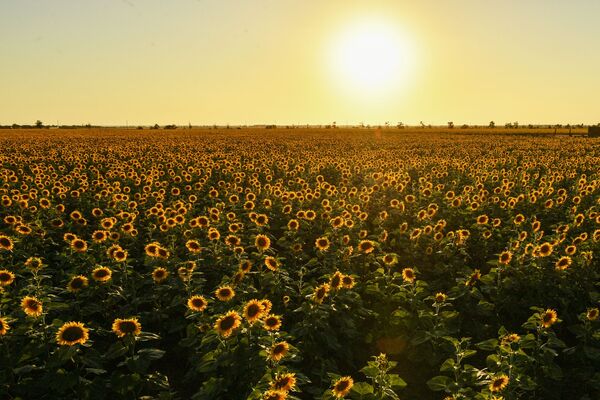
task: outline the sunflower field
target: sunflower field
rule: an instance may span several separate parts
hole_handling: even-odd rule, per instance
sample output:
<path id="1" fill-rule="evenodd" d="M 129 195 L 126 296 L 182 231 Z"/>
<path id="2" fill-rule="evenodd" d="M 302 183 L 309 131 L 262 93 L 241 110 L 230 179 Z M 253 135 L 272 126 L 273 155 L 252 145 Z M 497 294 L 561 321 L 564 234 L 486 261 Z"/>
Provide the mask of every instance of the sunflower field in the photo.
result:
<path id="1" fill-rule="evenodd" d="M 260 129 L 145 131 L 111 129 L 14 131 L 0 134 L 0 399 L 236 399 L 265 400 L 304 399 L 600 399 L 600 194 L 600 142 L 589 139 L 487 134 L 403 133 L 396 130 L 322 129 Z"/>

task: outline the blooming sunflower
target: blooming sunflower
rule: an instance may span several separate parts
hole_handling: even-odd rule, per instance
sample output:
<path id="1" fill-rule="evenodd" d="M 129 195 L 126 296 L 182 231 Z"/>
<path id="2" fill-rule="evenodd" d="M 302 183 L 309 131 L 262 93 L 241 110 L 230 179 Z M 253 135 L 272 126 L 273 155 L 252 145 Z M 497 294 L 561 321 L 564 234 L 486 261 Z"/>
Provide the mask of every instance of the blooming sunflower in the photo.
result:
<path id="1" fill-rule="evenodd" d="M 153 270 L 152 274 L 152 278 L 156 284 L 161 283 L 165 280 L 166 280 L 169 275 L 169 273 L 166 268 L 160 267 L 158 267 Z"/>
<path id="2" fill-rule="evenodd" d="M 326 283 L 325 283 L 315 288 L 312 299 L 317 303 L 320 304 L 323 302 L 327 295 L 330 289 L 330 285 Z"/>
<path id="3" fill-rule="evenodd" d="M 229 286 L 223 286 L 216 289 L 215 294 L 218 300 L 223 301 L 228 301 L 232 299 L 235 295 L 235 291 Z"/>
<path id="4" fill-rule="evenodd" d="M 106 267 L 101 266 L 97 266 L 92 272 L 92 278 L 96 281 L 102 283 L 108 282 L 111 279 L 112 275 L 112 270 Z"/>
<path id="5" fill-rule="evenodd" d="M 248 301 L 245 306 L 243 311 L 243 315 L 246 320 L 251 324 L 259 320 L 263 314 L 263 308 L 260 301 L 256 299 L 251 299 L 253 300 Z"/>
<path id="6" fill-rule="evenodd" d="M 294 388 L 296 384 L 296 378 L 294 373 L 284 373 L 276 376 L 274 380 L 270 384 L 270 389 L 278 391 L 288 392 Z"/>
<path id="7" fill-rule="evenodd" d="M 28 269 L 36 271 L 43 267 L 43 262 L 41 258 L 37 257 L 29 257 L 24 264 Z"/>
<path id="8" fill-rule="evenodd" d="M 75 322 L 71 321 L 64 324 L 60 327 L 56 335 L 56 340 L 59 345 L 66 345 L 71 346 L 77 344 L 82 344 L 86 343 L 89 338 L 89 329 L 85 327 L 83 323 L 79 322 Z"/>
<path id="9" fill-rule="evenodd" d="M 502 375 L 495 376 L 491 381 L 489 385 L 489 390 L 492 392 L 497 392 L 501 391 L 508 385 L 509 381 L 509 379 L 507 375 L 501 374 Z"/>
<path id="10" fill-rule="evenodd" d="M 586 318 L 590 321 L 594 321 L 597 320 L 600 314 L 600 312 L 598 308 L 591 308 L 590 310 L 589 308 L 586 314 Z"/>
<path id="11" fill-rule="evenodd" d="M 553 249 L 553 245 L 550 243 L 547 242 L 540 245 L 539 249 L 539 253 L 540 257 L 546 257 L 550 255 L 552 253 Z"/>
<path id="12" fill-rule="evenodd" d="M 264 261 L 264 263 L 267 268 L 272 271 L 277 271 L 280 265 L 279 261 L 275 258 L 271 256 L 267 256 Z"/>
<path id="13" fill-rule="evenodd" d="M 271 314 L 266 317 L 263 322 L 263 326 L 265 330 L 270 331 L 277 331 L 280 329 L 282 322 L 280 317 L 276 315 Z"/>
<path id="14" fill-rule="evenodd" d="M 564 270 L 568 268 L 571 264 L 572 263 L 572 259 L 568 256 L 563 256 L 556 262 L 555 267 L 558 270 Z"/>
<path id="15" fill-rule="evenodd" d="M 359 252 L 366 254 L 373 252 L 375 248 L 374 243 L 373 241 L 369 240 L 363 240 L 359 242 L 357 247 L 358 247 Z"/>
<path id="16" fill-rule="evenodd" d="M 326 251 L 330 246 L 330 242 L 328 238 L 326 237 L 320 237 L 315 240 L 315 245 L 319 251 Z"/>
<path id="17" fill-rule="evenodd" d="M 271 242 L 269 238 L 265 235 L 260 234 L 256 236 L 255 241 L 255 245 L 257 249 L 261 252 L 263 252 L 269 249 L 270 247 Z"/>
<path id="18" fill-rule="evenodd" d="M 348 275 L 344 275 L 342 278 L 342 287 L 346 289 L 350 289 L 354 287 L 355 283 L 354 279 L 352 276 Z"/>
<path id="19" fill-rule="evenodd" d="M 503 251 L 499 256 L 499 263 L 504 265 L 508 265 L 512 259 L 512 253 L 509 251 Z"/>
<path id="20" fill-rule="evenodd" d="M 227 337 L 231 335 L 233 331 L 239 327 L 241 323 L 241 318 L 236 311 L 229 311 L 224 315 L 218 318 L 214 326 L 215 330 L 223 337 Z"/>
<path id="21" fill-rule="evenodd" d="M 127 335 L 137 336 L 141 333 L 142 325 L 138 322 L 137 318 L 130 318 L 128 319 L 115 319 L 112 325 L 112 330 L 117 336 L 121 338 Z"/>
<path id="22" fill-rule="evenodd" d="M 556 310 L 548 309 L 542 313 L 541 316 L 541 323 L 542 327 L 547 328 L 548 328 L 554 324 L 557 320 L 558 319 Z"/>
<path id="23" fill-rule="evenodd" d="M 2 317 L 0 317 L 0 336 L 3 336 L 7 334 L 7 332 L 10 328 L 10 327 L 6 319 Z"/>
<path id="24" fill-rule="evenodd" d="M 338 398 L 342 398 L 346 396 L 350 391 L 354 384 L 353 380 L 350 376 L 340 377 L 340 378 L 334 382 L 332 390 L 334 396 Z"/>
<path id="25" fill-rule="evenodd" d="M 69 282 L 67 286 L 68 291 L 73 292 L 77 292 L 87 287 L 88 285 L 88 278 L 82 275 L 78 275 L 78 276 L 73 277 Z"/>
<path id="26" fill-rule="evenodd" d="M 330 288 L 334 290 L 335 290 L 339 289 L 342 285 L 342 281 L 343 275 L 340 271 L 336 271 L 330 278 L 329 283 Z"/>
<path id="27" fill-rule="evenodd" d="M 436 303 L 442 303 L 447 299 L 447 295 L 443 293 L 439 292 L 435 294 L 434 299 Z"/>
<path id="28" fill-rule="evenodd" d="M 82 252 L 86 252 L 88 248 L 87 242 L 79 238 L 75 238 L 70 242 L 70 246 L 72 250 L 82 253 Z"/>
<path id="29" fill-rule="evenodd" d="M 36 297 L 30 296 L 25 296 L 21 302 L 21 306 L 23 310 L 28 316 L 37 317 L 41 315 L 43 311 L 43 307 L 41 302 Z"/>
<path id="30" fill-rule="evenodd" d="M 202 249 L 199 242 L 196 240 L 188 240 L 186 243 L 186 248 L 192 253 L 200 253 Z"/>
<path id="31" fill-rule="evenodd" d="M 412 283 L 415 281 L 416 277 L 416 275 L 414 269 L 410 268 L 404 268 L 402 271 L 402 276 L 403 280 L 407 282 Z"/>
<path id="32" fill-rule="evenodd" d="M 286 356 L 288 352 L 290 347 L 288 343 L 284 341 L 280 342 L 279 342 L 272 345 L 268 352 L 268 358 L 276 362 L 280 361 L 280 360 Z"/>
<path id="33" fill-rule="evenodd" d="M 191 310 L 196 312 L 200 312 L 204 311 L 207 307 L 208 303 L 206 299 L 202 296 L 198 295 L 193 295 L 195 296 L 190 297 L 187 302 L 187 307 Z"/>
<path id="34" fill-rule="evenodd" d="M 3 235 L 0 235 L 0 249 L 2 249 L 8 251 L 12 251 L 13 247 L 14 249 L 14 244 L 11 238 L 7 236 Z"/>
<path id="35" fill-rule="evenodd" d="M 1 269 L 0 272 L 0 286 L 7 286 L 11 284 L 13 282 L 15 278 L 15 274 L 10 271 L 5 269 Z"/>
<path id="36" fill-rule="evenodd" d="M 272 390 L 268 390 L 263 394 L 262 399 L 265 400 L 285 400 L 287 397 L 287 393 L 282 391 Z"/>

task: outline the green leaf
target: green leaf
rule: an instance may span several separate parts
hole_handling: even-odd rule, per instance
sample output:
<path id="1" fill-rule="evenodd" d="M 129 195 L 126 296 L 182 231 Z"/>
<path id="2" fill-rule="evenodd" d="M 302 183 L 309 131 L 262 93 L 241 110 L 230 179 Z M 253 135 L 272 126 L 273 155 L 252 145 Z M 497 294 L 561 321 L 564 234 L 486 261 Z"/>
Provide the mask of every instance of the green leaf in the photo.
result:
<path id="1" fill-rule="evenodd" d="M 427 381 L 427 385 L 431 390 L 435 391 L 439 391 L 446 390 L 453 382 L 449 377 L 445 376 L 437 376 Z"/>

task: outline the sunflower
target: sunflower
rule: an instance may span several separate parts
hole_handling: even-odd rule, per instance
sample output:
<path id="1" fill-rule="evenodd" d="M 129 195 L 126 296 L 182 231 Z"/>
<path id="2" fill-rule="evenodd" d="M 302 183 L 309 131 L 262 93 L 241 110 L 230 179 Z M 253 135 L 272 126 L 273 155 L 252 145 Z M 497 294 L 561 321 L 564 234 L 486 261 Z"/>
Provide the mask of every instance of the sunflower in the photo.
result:
<path id="1" fill-rule="evenodd" d="M 600 312 L 598 308 L 591 308 L 590 310 L 589 308 L 586 314 L 586 318 L 590 321 L 594 321 L 598 319 Z"/>
<path id="2" fill-rule="evenodd" d="M 218 300 L 223 301 L 228 301 L 232 299 L 235 295 L 235 291 L 229 286 L 223 286 L 216 289 L 215 294 Z"/>
<path id="3" fill-rule="evenodd" d="M 346 377 L 341 377 L 334 382 L 332 390 L 333 394 L 336 398 L 342 398 L 346 396 L 350 391 L 354 384 L 353 379 L 348 376 L 344 376 Z"/>
<path id="4" fill-rule="evenodd" d="M 545 328 L 548 328 L 554 324 L 557 320 L 558 319 L 556 310 L 548 309 L 542 313 L 541 316 L 541 326 Z"/>
<path id="5" fill-rule="evenodd" d="M 499 263 L 504 265 L 508 265 L 512 259 L 513 254 L 509 251 L 503 251 L 499 256 Z"/>
<path id="6" fill-rule="evenodd" d="M 436 303 L 442 303 L 447 299 L 447 295 L 443 293 L 439 292 L 434 296 L 434 298 Z"/>
<path id="7" fill-rule="evenodd" d="M 1 269 L 0 272 L 0 287 L 3 286 L 7 286 L 11 284 L 14 280 L 15 278 L 15 274 L 10 271 L 5 269 Z"/>
<path id="8" fill-rule="evenodd" d="M 137 318 L 130 318 L 128 319 L 115 319 L 112 326 L 112 330 L 117 336 L 121 338 L 127 335 L 138 336 L 141 332 L 142 328 L 140 323 L 138 322 Z"/>
<path id="9" fill-rule="evenodd" d="M 473 272 L 465 282 L 465 285 L 468 286 L 473 286 L 476 282 L 480 280 L 481 276 L 480 270 L 479 269 L 475 269 Z"/>
<path id="10" fill-rule="evenodd" d="M 233 311 L 229 311 L 229 312 L 222 316 L 218 318 L 214 326 L 215 330 L 223 337 L 227 337 L 231 335 L 233 331 L 239 327 L 241 323 L 241 318 L 237 312 Z"/>
<path id="11" fill-rule="evenodd" d="M 508 334 L 506 334 L 506 335 L 502 337 L 501 342 L 502 345 L 509 345 L 510 343 L 514 343 L 519 342 L 521 338 L 518 334 L 512 333 Z"/>
<path id="12" fill-rule="evenodd" d="M 284 374 L 277 375 L 274 380 L 270 384 L 270 389 L 278 391 L 288 392 L 294 388 L 296 384 L 296 378 L 294 373 L 282 373 Z"/>
<path id="13" fill-rule="evenodd" d="M 271 301 L 267 299 L 260 300 L 261 306 L 263 310 L 262 314 L 265 315 L 269 314 L 272 308 L 272 303 Z"/>
<path id="14" fill-rule="evenodd" d="M 71 346 L 77 344 L 82 344 L 86 343 L 89 338 L 89 329 L 85 327 L 83 323 L 79 322 L 67 322 L 60 327 L 56 335 L 56 340 L 59 345 L 66 345 Z"/>
<path id="15" fill-rule="evenodd" d="M 186 247 L 191 253 L 195 253 L 196 254 L 201 252 L 202 248 L 197 240 L 188 240 L 186 243 Z"/>
<path id="16" fill-rule="evenodd" d="M 286 356 L 288 352 L 290 347 L 288 343 L 284 341 L 280 342 L 279 342 L 272 345 L 268 352 L 268 358 L 276 362 L 280 361 L 280 360 Z"/>
<path id="17" fill-rule="evenodd" d="M 2 317 L 0 317 L 0 336 L 4 336 L 10 328 L 10 327 L 6 319 Z"/>
<path id="18" fill-rule="evenodd" d="M 243 314 L 244 318 L 251 324 L 259 320 L 263 314 L 263 309 L 260 301 L 255 299 L 251 299 L 253 300 L 248 301 L 244 307 Z"/>
<path id="19" fill-rule="evenodd" d="M 325 283 L 315 288 L 312 298 L 316 303 L 320 304 L 323 302 L 327 295 L 330 289 L 330 285 L 326 283 Z"/>
<path id="20" fill-rule="evenodd" d="M 549 256 L 552 252 L 553 250 L 553 246 L 551 243 L 547 242 L 539 246 L 539 256 L 541 257 L 545 257 Z"/>
<path id="21" fill-rule="evenodd" d="M 350 289 L 354 287 L 355 283 L 354 279 L 352 276 L 348 275 L 344 275 L 342 278 L 342 287 L 346 289 Z"/>
<path id="22" fill-rule="evenodd" d="M 33 270 L 37 270 L 41 269 L 44 265 L 42 259 L 38 257 L 30 257 L 25 261 L 24 265 L 29 269 Z"/>
<path id="23" fill-rule="evenodd" d="M 489 390 L 492 392 L 497 392 L 501 391 L 508 385 L 509 381 L 509 377 L 503 374 L 496 376 L 491 380 L 491 381 L 489 385 Z"/>
<path id="24" fill-rule="evenodd" d="M 334 290 L 335 290 L 339 289 L 342 285 L 342 281 L 343 275 L 340 271 L 336 271 L 330 278 L 329 283 L 330 288 Z"/>
<path id="25" fill-rule="evenodd" d="M 330 242 L 328 238 L 326 237 L 320 237 L 316 239 L 315 244 L 318 250 L 323 251 L 327 251 L 330 246 Z"/>
<path id="26" fill-rule="evenodd" d="M 99 243 L 105 241 L 108 237 L 108 232 L 103 230 L 97 230 L 92 233 L 92 240 L 97 243 Z"/>
<path id="27" fill-rule="evenodd" d="M 277 271 L 280 265 L 279 261 L 275 258 L 271 256 L 267 256 L 264 261 L 264 263 L 267 268 L 272 271 Z"/>
<path id="28" fill-rule="evenodd" d="M 489 217 L 488 216 L 484 214 L 477 217 L 476 222 L 479 225 L 484 225 L 488 223 L 489 219 Z"/>
<path id="29" fill-rule="evenodd" d="M 403 280 L 407 282 L 412 283 L 415 281 L 416 277 L 416 275 L 414 269 L 410 268 L 404 268 L 402 271 L 402 276 Z"/>
<path id="30" fill-rule="evenodd" d="M 577 249 L 578 248 L 574 245 L 570 245 L 565 248 L 565 253 L 568 255 L 574 255 L 576 253 Z"/>
<path id="31" fill-rule="evenodd" d="M 555 266 L 557 270 L 564 270 L 568 268 L 571 264 L 572 263 L 572 259 L 568 256 L 563 256 L 556 262 Z"/>
<path id="32" fill-rule="evenodd" d="M 255 241 L 255 245 L 257 249 L 261 252 L 263 252 L 269 249 L 270 247 L 271 242 L 269 238 L 265 235 L 260 234 L 256 236 Z"/>
<path id="33" fill-rule="evenodd" d="M 272 390 L 267 390 L 267 391 L 263 393 L 262 400 L 285 400 L 287 397 L 287 393 L 282 391 Z"/>
<path id="34" fill-rule="evenodd" d="M 202 296 L 198 295 L 193 295 L 195 296 L 190 297 L 187 302 L 187 306 L 190 310 L 198 312 L 200 312 L 204 311 L 207 307 L 208 303 L 206 299 Z"/>
<path id="35" fill-rule="evenodd" d="M 69 282 L 67 286 L 68 291 L 73 292 L 77 292 L 87 287 L 88 285 L 88 278 L 84 276 L 80 275 L 73 277 Z"/>
<path id="36" fill-rule="evenodd" d="M 282 322 L 280 317 L 276 315 L 270 314 L 264 319 L 263 324 L 264 329 L 268 331 L 277 331 L 280 329 Z"/>
<path id="37" fill-rule="evenodd" d="M 358 247 L 357 245 L 358 249 L 361 253 L 367 254 L 371 253 L 375 249 L 374 244 L 374 242 L 370 240 L 363 240 L 359 242 Z"/>
<path id="38" fill-rule="evenodd" d="M 0 249 L 6 250 L 8 251 L 12 251 L 14 244 L 12 240 L 12 239 L 7 236 L 3 235 L 0 235 Z"/>
<path id="39" fill-rule="evenodd" d="M 158 267 L 153 270 L 152 274 L 152 278 L 154 282 L 158 284 L 161 283 L 166 280 L 169 275 L 169 274 L 168 270 L 163 267 Z"/>
<path id="40" fill-rule="evenodd" d="M 96 281 L 102 283 L 108 282 L 111 278 L 112 277 L 112 273 L 111 269 L 101 266 L 97 266 L 92 272 L 92 278 Z"/>
<path id="41" fill-rule="evenodd" d="M 72 250 L 82 253 L 82 252 L 86 252 L 88 248 L 87 242 L 79 238 L 75 238 L 70 242 L 70 246 Z"/>
<path id="42" fill-rule="evenodd" d="M 42 303 L 36 297 L 30 296 L 25 296 L 21 302 L 21 306 L 23 310 L 28 316 L 37 317 L 41 315 L 43 310 Z"/>

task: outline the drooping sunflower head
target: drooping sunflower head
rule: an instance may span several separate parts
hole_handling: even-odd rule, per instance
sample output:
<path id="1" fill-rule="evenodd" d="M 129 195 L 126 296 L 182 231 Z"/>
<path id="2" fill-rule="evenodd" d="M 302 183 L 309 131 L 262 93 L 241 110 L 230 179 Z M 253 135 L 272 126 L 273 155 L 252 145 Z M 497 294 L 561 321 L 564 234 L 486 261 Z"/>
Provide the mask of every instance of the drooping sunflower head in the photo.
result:
<path id="1" fill-rule="evenodd" d="M 115 319 L 112 326 L 112 331 L 119 337 L 123 337 L 127 335 L 138 336 L 141 332 L 142 327 L 137 318 L 130 318 L 128 319 Z"/>
<path id="2" fill-rule="evenodd" d="M 343 398 L 349 393 L 352 388 L 354 384 L 353 380 L 350 376 L 345 376 L 340 378 L 334 382 L 332 390 L 333 394 L 336 398 Z"/>
<path id="3" fill-rule="evenodd" d="M 88 278 L 82 275 L 79 275 L 74 277 L 68 282 L 67 289 L 71 292 L 77 292 L 87 287 L 88 285 Z"/>
<path id="4" fill-rule="evenodd" d="M 77 344 L 82 344 L 86 343 L 89 338 L 89 329 L 85 327 L 83 323 L 79 322 L 75 322 L 71 321 L 64 324 L 60 327 L 56 335 L 56 340 L 59 345 L 66 345 L 71 346 Z"/>
<path id="5" fill-rule="evenodd" d="M 92 278 L 96 281 L 102 283 L 108 282 L 111 279 L 112 275 L 112 270 L 106 267 L 100 266 L 95 268 L 92 272 Z"/>
<path id="6" fill-rule="evenodd" d="M 193 295 L 195 296 L 190 297 L 187 302 L 187 307 L 191 310 L 196 312 L 200 312 L 204 311 L 207 307 L 208 303 L 206 299 L 202 296 L 198 295 Z"/>

